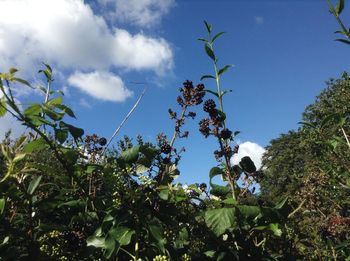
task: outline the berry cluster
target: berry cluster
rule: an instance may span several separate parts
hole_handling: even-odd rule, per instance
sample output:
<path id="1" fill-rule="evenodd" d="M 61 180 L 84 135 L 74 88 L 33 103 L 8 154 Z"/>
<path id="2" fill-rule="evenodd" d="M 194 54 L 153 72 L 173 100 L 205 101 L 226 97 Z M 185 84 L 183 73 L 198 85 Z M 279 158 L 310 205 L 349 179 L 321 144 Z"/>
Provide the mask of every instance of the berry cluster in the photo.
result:
<path id="1" fill-rule="evenodd" d="M 222 111 L 218 110 L 215 101 L 211 99 L 204 101 L 203 110 L 209 114 L 209 117 L 202 119 L 199 123 L 199 130 L 206 138 L 210 135 L 216 136 L 219 140 L 220 146 L 219 150 L 214 151 L 214 156 L 219 162 L 224 155 L 227 159 L 231 158 L 233 154 L 238 153 L 238 148 L 232 149 L 229 143 L 230 140 L 232 140 L 232 131 L 225 127 L 224 120 L 225 122 L 225 115 Z"/>
<path id="2" fill-rule="evenodd" d="M 183 83 L 183 87 L 179 89 L 183 96 L 178 96 L 177 99 L 178 104 L 181 106 L 182 110 L 181 114 L 178 118 L 178 114 L 171 109 L 167 110 L 171 119 L 175 120 L 175 137 L 183 138 L 187 138 L 189 133 L 188 131 L 181 132 L 181 128 L 185 122 L 185 118 L 190 118 L 195 119 L 196 113 L 191 111 L 187 112 L 187 107 L 197 105 L 203 102 L 203 97 L 205 96 L 204 85 L 199 83 L 195 88 L 192 82 L 187 80 Z"/>
<path id="3" fill-rule="evenodd" d="M 183 83 L 183 87 L 178 90 L 182 93 L 182 97 L 180 96 L 177 97 L 177 101 L 179 105 L 183 107 L 186 106 L 198 105 L 202 103 L 203 101 L 203 97 L 205 96 L 204 85 L 202 84 L 198 84 L 195 88 L 193 85 L 192 81 L 187 80 Z"/>
<path id="4" fill-rule="evenodd" d="M 172 148 L 169 144 L 167 140 L 166 134 L 165 136 L 164 134 L 159 134 L 157 137 L 157 142 L 160 149 L 161 153 L 165 154 L 169 154 L 172 150 Z"/>

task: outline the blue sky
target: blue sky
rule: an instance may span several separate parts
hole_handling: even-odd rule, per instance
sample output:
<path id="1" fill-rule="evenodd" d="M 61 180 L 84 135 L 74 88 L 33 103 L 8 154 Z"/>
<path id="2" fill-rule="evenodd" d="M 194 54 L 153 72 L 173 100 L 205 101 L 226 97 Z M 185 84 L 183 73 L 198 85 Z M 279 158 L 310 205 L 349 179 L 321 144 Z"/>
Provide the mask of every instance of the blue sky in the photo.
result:
<path id="1" fill-rule="evenodd" d="M 144 87 L 134 82 L 148 83 L 149 88 L 140 105 L 120 133 L 119 138 L 126 134 L 133 138 L 140 133 L 147 140 L 153 141 L 157 133 L 163 132 L 171 136 L 173 127 L 167 113 L 168 108 L 178 109 L 176 102 L 178 89 L 186 78 L 198 84 L 201 75 L 212 72 L 212 64 L 205 54 L 201 43 L 196 39 L 205 35 L 203 20 L 207 20 L 217 32 L 222 31 L 227 33 L 217 41 L 216 49 L 222 65 L 231 63 L 235 65 L 222 79 L 223 88 L 234 90 L 223 100 L 228 119 L 228 125 L 233 130 L 239 130 L 238 143 L 250 142 L 266 147 L 270 140 L 291 129 L 297 128 L 305 106 L 313 102 L 316 96 L 325 86 L 324 81 L 331 77 L 337 77 L 344 71 L 349 71 L 349 47 L 336 41 L 333 32 L 339 29 L 329 10 L 325 0 L 272 1 L 176 0 L 106 0 L 92 1 L 72 0 L 2 0 L 0 6 L 0 72 L 14 66 L 21 69 L 22 76 L 37 84 L 41 81 L 36 73 L 42 60 L 54 66 L 56 74 L 54 88 L 66 91 L 66 101 L 76 112 L 78 119 L 75 124 L 84 127 L 87 134 L 95 133 L 108 138 L 135 102 Z M 186 124 L 185 129 L 190 130 L 190 138 L 177 142 L 177 146 L 185 146 L 187 150 L 179 167 L 183 175 L 179 181 L 192 183 L 206 180 L 209 169 L 216 164 L 212 154 L 216 147 L 215 140 L 201 136 L 198 130 L 198 122 L 203 115 L 199 106 L 197 119 Z M 25 103 L 33 99 L 43 99 L 39 95 L 20 89 L 18 93 L 20 102 Z M 15 133 L 21 131 L 6 118 L 0 120 L 0 137 L 7 127 L 15 126 Z M 345 8 L 343 16 L 346 24 L 349 15 L 349 9 Z M 204 81 L 207 88 L 215 88 L 213 81 Z"/>

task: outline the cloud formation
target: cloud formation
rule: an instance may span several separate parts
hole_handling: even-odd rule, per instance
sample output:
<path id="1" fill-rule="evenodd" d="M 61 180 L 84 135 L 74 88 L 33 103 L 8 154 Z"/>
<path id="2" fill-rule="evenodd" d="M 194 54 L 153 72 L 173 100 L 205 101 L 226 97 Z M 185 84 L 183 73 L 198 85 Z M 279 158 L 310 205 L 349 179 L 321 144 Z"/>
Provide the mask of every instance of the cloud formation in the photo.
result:
<path id="1" fill-rule="evenodd" d="M 69 84 L 83 91 L 92 96 L 102 100 L 109 101 L 121 102 L 128 98 L 128 97 L 132 96 L 132 92 L 127 89 L 124 84 L 121 78 L 113 74 L 108 72 L 104 72 L 94 71 L 95 72 L 88 73 L 76 72 L 68 78 Z"/>
<path id="2" fill-rule="evenodd" d="M 174 6 L 174 0 L 113 0 L 99 0 L 105 2 L 115 2 L 115 11 L 114 15 L 115 19 L 125 22 L 129 22 L 135 25 L 142 27 L 151 27 L 157 24 L 159 24 L 164 15 L 168 14 L 169 10 Z"/>
<path id="3" fill-rule="evenodd" d="M 243 157 L 248 156 L 251 158 L 255 165 L 257 169 L 260 169 L 262 164 L 262 156 L 266 150 L 262 147 L 259 144 L 248 141 L 245 142 L 240 144 L 238 153 L 234 155 L 231 159 L 231 163 L 234 164 L 238 164 Z"/>
<path id="4" fill-rule="evenodd" d="M 53 1 L 43 0 L 0 0 L 0 71 L 4 71 L 13 66 L 20 68 L 22 72 L 29 74 L 36 68 L 40 62 L 44 61 L 54 66 L 56 70 L 65 71 L 71 70 L 85 72 L 97 71 L 86 75 L 94 78 L 96 85 L 102 87 L 102 83 L 96 84 L 99 78 L 106 84 L 106 77 L 116 82 L 119 77 L 106 76 L 100 72 L 112 69 L 135 70 L 149 70 L 158 73 L 171 69 L 173 61 L 173 54 L 170 46 L 167 41 L 161 38 L 150 37 L 142 33 L 132 34 L 125 30 L 114 26 L 108 27 L 105 17 L 96 15 L 88 4 L 81 0 L 57 0 Z M 120 94 L 128 95 L 123 98 L 115 94 L 111 97 L 113 101 L 121 101 L 130 96 L 130 92 L 120 82 L 115 91 L 123 90 Z M 93 90 L 87 85 L 79 85 L 82 90 L 96 98 L 103 99 L 107 98 L 99 91 Z M 117 0 L 115 4 L 128 11 L 127 7 L 139 1 L 130 1 L 130 5 Z M 152 9 L 151 1 L 140 1 L 140 6 L 145 6 Z M 166 12 L 165 4 L 154 4 L 160 7 L 159 15 Z M 128 14 L 125 10 L 125 17 L 131 17 L 135 14 Z M 78 75 L 74 74 L 70 79 L 77 79 Z M 169 0 L 164 0 L 160 2 L 173 2 Z M 111 88 L 107 86 L 104 90 Z"/>

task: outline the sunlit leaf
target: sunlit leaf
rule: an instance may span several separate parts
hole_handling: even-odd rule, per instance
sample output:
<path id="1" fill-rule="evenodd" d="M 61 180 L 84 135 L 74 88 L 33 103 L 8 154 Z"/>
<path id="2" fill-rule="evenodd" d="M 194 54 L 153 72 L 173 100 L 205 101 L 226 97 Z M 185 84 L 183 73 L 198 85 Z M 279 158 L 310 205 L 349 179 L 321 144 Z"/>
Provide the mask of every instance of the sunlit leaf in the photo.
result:
<path id="1" fill-rule="evenodd" d="M 35 191 L 39 185 L 41 180 L 42 176 L 35 176 L 30 183 L 28 187 L 27 192 L 30 195 L 32 195 Z"/>
<path id="2" fill-rule="evenodd" d="M 227 229 L 231 228 L 235 228 L 236 224 L 235 213 L 235 208 L 220 208 L 222 209 L 217 209 L 207 210 L 204 215 L 204 218 L 207 225 L 215 234 L 217 236 L 219 236 L 223 234 Z"/>
<path id="3" fill-rule="evenodd" d="M 208 45 L 210 44 L 205 44 L 205 50 L 208 56 L 209 56 L 215 63 L 216 59 L 214 52 L 210 46 Z"/>
<path id="4" fill-rule="evenodd" d="M 6 98 L 4 97 L 3 96 L 0 100 L 0 118 L 6 115 L 7 110 L 6 109 L 7 105 L 6 102 Z"/>
<path id="5" fill-rule="evenodd" d="M 218 33 L 212 38 L 212 42 L 213 42 L 219 37 L 224 34 L 226 33 L 224 32 L 220 32 Z"/>

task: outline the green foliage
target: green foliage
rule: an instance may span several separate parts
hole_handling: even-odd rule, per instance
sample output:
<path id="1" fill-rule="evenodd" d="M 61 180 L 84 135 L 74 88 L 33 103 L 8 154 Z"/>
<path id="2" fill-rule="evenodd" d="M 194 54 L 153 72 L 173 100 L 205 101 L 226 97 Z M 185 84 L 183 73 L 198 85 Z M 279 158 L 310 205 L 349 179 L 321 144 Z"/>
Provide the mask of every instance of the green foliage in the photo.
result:
<path id="1" fill-rule="evenodd" d="M 327 84 L 327 88 L 321 92 L 314 103 L 305 108 L 302 125 L 297 131 L 291 131 L 272 141 L 264 156 L 263 163 L 265 167 L 264 176 L 261 182 L 261 197 L 270 202 L 275 202 L 283 197 L 289 196 L 289 204 L 294 207 L 289 216 L 291 220 L 288 225 L 290 231 L 288 238 L 293 244 L 293 255 L 315 258 L 327 258 L 331 256 L 339 258 L 347 258 L 349 254 L 342 245 L 349 247 L 348 241 L 350 236 L 348 228 L 344 227 L 350 215 L 349 208 L 349 191 L 345 188 L 350 176 L 350 165 L 349 158 L 350 148 L 348 143 L 350 127 L 349 121 L 350 115 L 350 77 L 344 72 L 339 80 L 331 79 Z"/>

